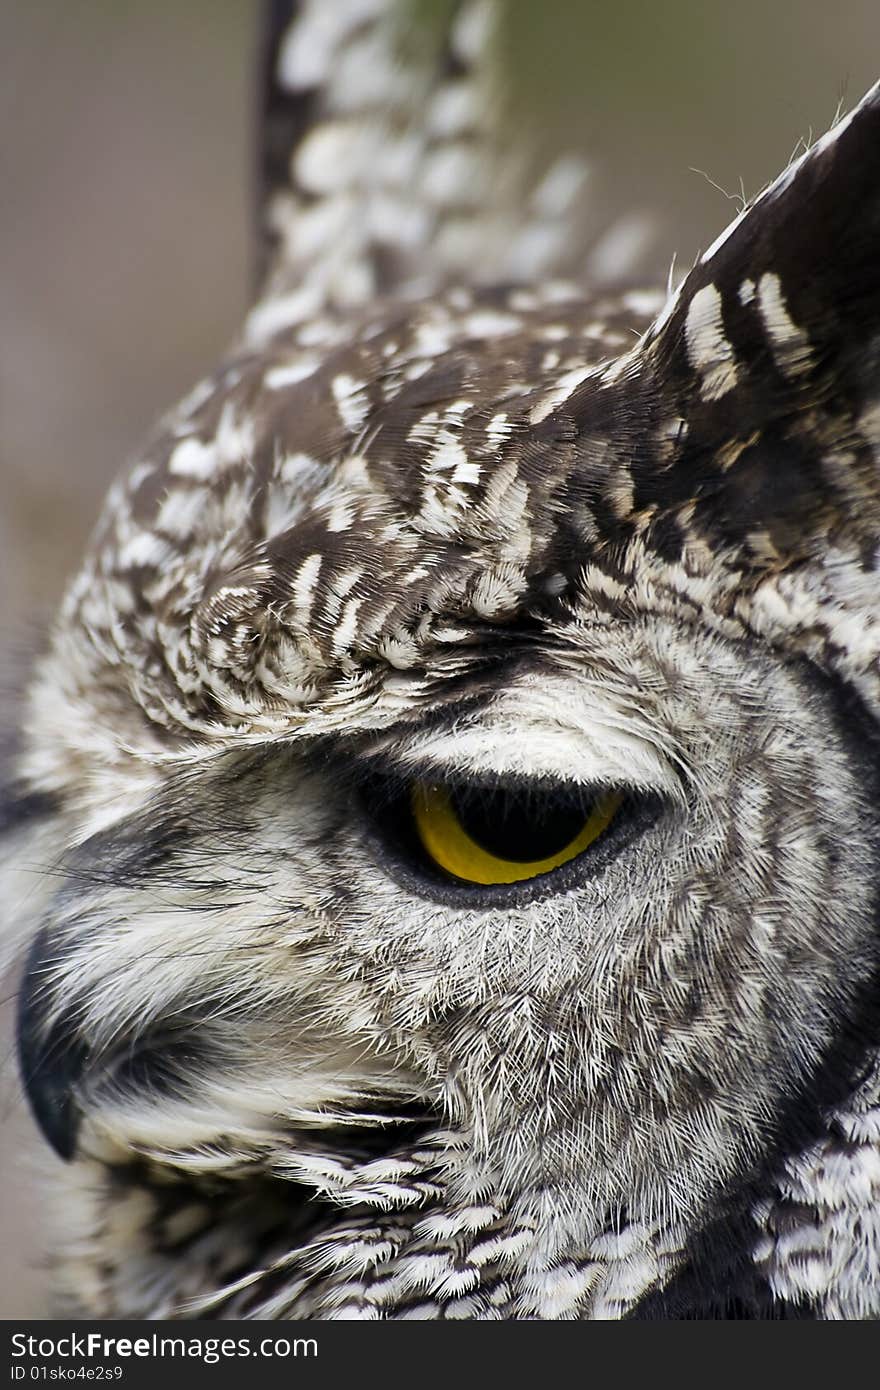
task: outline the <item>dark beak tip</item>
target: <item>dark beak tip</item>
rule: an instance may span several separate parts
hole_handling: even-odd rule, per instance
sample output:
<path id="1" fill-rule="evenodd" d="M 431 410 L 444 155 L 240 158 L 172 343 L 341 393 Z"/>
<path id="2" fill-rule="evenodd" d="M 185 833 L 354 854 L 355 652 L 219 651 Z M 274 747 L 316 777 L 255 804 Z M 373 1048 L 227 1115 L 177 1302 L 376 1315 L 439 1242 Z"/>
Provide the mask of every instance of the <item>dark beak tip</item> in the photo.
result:
<path id="1" fill-rule="evenodd" d="M 47 1031 L 43 1025 L 46 997 L 46 966 L 49 953 L 48 932 L 42 931 L 34 943 L 23 976 L 18 998 L 17 1039 L 19 1066 L 23 1084 L 33 1115 L 45 1138 L 58 1155 L 67 1162 L 74 1157 L 81 1115 L 76 1099 L 76 1088 L 87 1062 L 87 1051 L 71 1024 L 63 1018 Z"/>
<path id="2" fill-rule="evenodd" d="M 75 1155 L 80 1115 L 70 1091 L 48 1079 L 45 1073 L 37 1074 L 25 1072 L 23 1067 L 24 1083 L 32 1113 L 44 1137 L 60 1158 L 69 1162 Z"/>

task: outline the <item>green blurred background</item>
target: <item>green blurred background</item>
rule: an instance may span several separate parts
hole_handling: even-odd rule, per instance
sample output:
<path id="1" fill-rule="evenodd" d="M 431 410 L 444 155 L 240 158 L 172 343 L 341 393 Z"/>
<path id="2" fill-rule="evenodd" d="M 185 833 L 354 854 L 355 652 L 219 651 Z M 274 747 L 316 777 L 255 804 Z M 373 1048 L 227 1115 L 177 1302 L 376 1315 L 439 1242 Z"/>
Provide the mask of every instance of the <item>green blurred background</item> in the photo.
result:
<path id="1" fill-rule="evenodd" d="M 259 6 L 251 0 L 0 0 L 0 591 L 3 597 L 0 649 L 6 668 L 45 617 L 76 560 L 107 484 L 155 416 L 211 367 L 236 327 L 247 301 L 250 95 Z M 506 49 L 512 69 L 510 110 L 522 137 L 543 154 L 566 145 L 586 152 L 592 163 L 591 211 L 594 236 L 623 212 L 650 213 L 656 231 L 646 259 L 663 274 L 674 251 L 684 268 L 735 213 L 740 187 L 752 195 L 789 160 L 799 141 L 828 127 L 840 102 L 849 107 L 880 73 L 880 7 L 875 0 L 741 0 L 737 5 L 683 0 L 508 0 Z M 34 1157 L 51 1169 L 23 1114 L 7 1040 L 0 1072 L 0 1234 L 0 1317 L 45 1312 Z M 428 11 L 447 0 L 415 0 Z"/>

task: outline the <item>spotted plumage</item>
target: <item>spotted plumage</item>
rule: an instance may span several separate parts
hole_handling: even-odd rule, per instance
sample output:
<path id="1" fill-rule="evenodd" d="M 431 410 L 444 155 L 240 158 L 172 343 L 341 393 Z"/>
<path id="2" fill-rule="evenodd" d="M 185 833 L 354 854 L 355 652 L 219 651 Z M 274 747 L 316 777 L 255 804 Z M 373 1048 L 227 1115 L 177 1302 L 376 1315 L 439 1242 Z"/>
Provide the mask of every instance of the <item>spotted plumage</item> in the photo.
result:
<path id="1" fill-rule="evenodd" d="M 573 278 L 583 170 L 565 159 L 532 186 L 493 122 L 494 6 L 464 3 L 425 53 L 408 49 L 395 7 L 380 0 L 275 5 L 266 60 L 263 287 L 232 355 L 167 417 L 111 494 L 32 682 L 4 847 L 21 940 L 31 939 L 19 1006 L 22 1079 L 48 1139 L 67 1160 L 55 1257 L 61 1307 L 88 1316 L 327 1318 L 875 1317 L 880 1310 L 880 1105 L 877 907 L 878 525 L 880 105 L 877 88 L 750 205 L 669 296 L 640 283 L 586 286 Z M 409 789 L 428 780 L 477 798 L 491 792 L 530 807 L 613 792 L 621 808 L 592 846 L 554 870 L 519 882 L 468 883 L 426 865 L 409 820 Z M 34 887 L 24 864 L 52 865 Z"/>

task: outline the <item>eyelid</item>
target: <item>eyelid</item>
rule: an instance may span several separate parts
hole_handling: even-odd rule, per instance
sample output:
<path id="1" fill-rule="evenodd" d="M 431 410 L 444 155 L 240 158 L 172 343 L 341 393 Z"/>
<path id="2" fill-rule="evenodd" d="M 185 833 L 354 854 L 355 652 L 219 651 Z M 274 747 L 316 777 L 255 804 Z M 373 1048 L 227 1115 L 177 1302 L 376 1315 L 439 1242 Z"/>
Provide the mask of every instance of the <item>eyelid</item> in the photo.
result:
<path id="1" fill-rule="evenodd" d="M 681 794 L 681 781 L 676 772 L 654 747 L 639 739 L 616 737 L 600 743 L 601 731 L 591 739 L 550 729 L 537 731 L 512 725 L 491 731 L 492 737 L 479 728 L 413 742 L 398 766 L 411 775 L 457 776 L 472 779 L 500 778 L 534 783 L 553 781 L 570 786 L 621 785 L 671 795 Z"/>
<path id="2" fill-rule="evenodd" d="M 451 783 L 455 781 L 574 785 L 588 789 L 616 787 L 686 805 L 692 793 L 691 776 L 672 733 L 656 728 L 645 711 L 627 709 L 582 682 L 562 680 L 548 673 L 543 688 L 521 682 L 478 710 L 465 711 L 452 724 L 416 729 L 397 729 L 376 737 L 364 751 L 367 759 L 404 781 L 419 779 Z"/>

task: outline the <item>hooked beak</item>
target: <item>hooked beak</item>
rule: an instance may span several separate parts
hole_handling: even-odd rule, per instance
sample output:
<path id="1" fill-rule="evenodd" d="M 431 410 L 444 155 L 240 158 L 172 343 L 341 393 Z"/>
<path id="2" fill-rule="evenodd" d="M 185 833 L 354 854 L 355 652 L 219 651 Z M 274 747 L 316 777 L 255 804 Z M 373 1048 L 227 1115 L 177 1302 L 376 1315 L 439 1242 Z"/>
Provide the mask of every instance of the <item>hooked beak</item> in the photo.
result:
<path id="1" fill-rule="evenodd" d="M 61 1018 L 47 1025 L 44 1019 L 53 1000 L 49 980 L 52 966 L 57 960 L 57 949 L 51 945 L 49 930 L 44 928 L 35 940 L 28 957 L 19 992 L 17 1024 L 17 1041 L 20 1073 L 32 1112 L 45 1138 L 62 1159 L 69 1160 L 74 1156 L 81 1116 L 76 1090 L 88 1059 L 88 1052 L 71 1020 Z"/>

